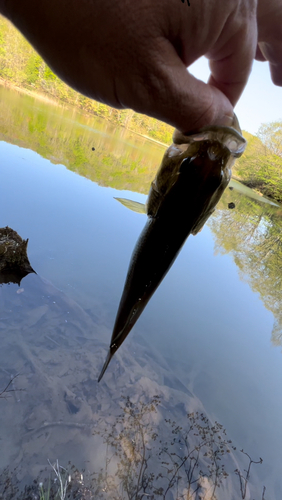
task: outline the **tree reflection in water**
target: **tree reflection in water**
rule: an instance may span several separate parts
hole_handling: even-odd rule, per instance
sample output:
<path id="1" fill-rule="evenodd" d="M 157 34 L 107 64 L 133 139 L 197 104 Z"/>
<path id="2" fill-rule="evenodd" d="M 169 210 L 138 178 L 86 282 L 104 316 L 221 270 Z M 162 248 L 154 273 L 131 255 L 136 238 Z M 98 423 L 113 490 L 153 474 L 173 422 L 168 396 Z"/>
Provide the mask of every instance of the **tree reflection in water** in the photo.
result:
<path id="1" fill-rule="evenodd" d="M 207 222 L 215 237 L 215 251 L 222 254 L 231 253 L 240 273 L 240 277 L 250 285 L 252 289 L 259 294 L 266 308 L 272 312 L 275 318 L 275 322 L 272 333 L 272 342 L 276 345 L 282 345 L 282 275 L 281 271 L 282 265 L 282 207 L 276 207 L 266 203 L 262 203 L 242 195 L 234 190 L 226 190 L 226 196 L 220 203 L 212 218 Z M 227 206 L 232 200 L 236 206 L 235 210 L 228 210 Z"/>

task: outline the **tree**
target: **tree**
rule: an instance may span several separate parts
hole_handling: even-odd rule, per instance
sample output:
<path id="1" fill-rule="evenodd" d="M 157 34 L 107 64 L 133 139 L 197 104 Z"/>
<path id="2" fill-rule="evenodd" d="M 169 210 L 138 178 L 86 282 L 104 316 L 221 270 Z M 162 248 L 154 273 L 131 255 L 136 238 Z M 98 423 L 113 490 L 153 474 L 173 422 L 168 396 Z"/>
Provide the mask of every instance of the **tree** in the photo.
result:
<path id="1" fill-rule="evenodd" d="M 257 135 L 259 138 L 269 151 L 269 152 L 282 158 L 282 121 L 278 121 L 276 122 L 272 122 L 261 125 L 258 131 Z"/>
<path id="2" fill-rule="evenodd" d="M 237 160 L 233 169 L 233 173 L 245 184 L 250 187 L 257 190 L 261 193 L 278 201 L 282 201 L 282 122 L 275 127 L 270 124 L 262 125 L 260 130 L 265 132 L 258 133 L 258 137 L 256 137 L 244 132 L 244 135 L 248 141 L 246 150 L 243 156 Z M 280 140 L 281 155 L 277 154 L 279 147 Z"/>

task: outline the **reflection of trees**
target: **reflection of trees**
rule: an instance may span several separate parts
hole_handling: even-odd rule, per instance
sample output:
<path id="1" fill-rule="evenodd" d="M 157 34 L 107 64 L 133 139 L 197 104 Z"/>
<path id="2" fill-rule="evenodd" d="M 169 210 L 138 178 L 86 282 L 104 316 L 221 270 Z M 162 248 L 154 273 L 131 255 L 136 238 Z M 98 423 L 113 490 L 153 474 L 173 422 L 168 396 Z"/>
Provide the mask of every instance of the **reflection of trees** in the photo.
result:
<path id="1" fill-rule="evenodd" d="M 240 270 L 241 277 L 248 282 L 253 290 L 259 293 L 265 305 L 274 315 L 276 320 L 272 334 L 272 340 L 275 345 L 282 344 L 282 276 L 281 272 L 282 264 L 282 238 L 281 234 L 282 224 L 282 209 L 265 204 L 261 204 L 234 191 L 232 193 L 228 190 L 217 211 L 208 223 L 216 238 L 216 251 L 223 253 L 232 253 L 234 261 Z M 224 209 L 229 201 L 235 201 L 236 209 L 231 211 Z"/>
<path id="2" fill-rule="evenodd" d="M 118 130 L 111 127 L 109 135 L 105 134 L 107 124 L 80 115 L 73 112 L 74 116 L 70 120 L 70 111 L 65 110 L 55 114 L 49 104 L 40 102 L 40 109 L 33 107 L 31 97 L 12 94 L 11 102 L 3 100 L 0 111 L 0 139 L 33 150 L 54 163 L 62 163 L 69 169 L 104 186 L 108 186 L 118 189 L 126 189 L 137 192 L 148 193 L 151 182 L 163 156 L 164 148 L 137 136 L 123 129 Z M 102 129 L 102 133 L 94 132 L 93 126 Z"/>
<path id="3" fill-rule="evenodd" d="M 48 95 L 55 99 L 72 105 L 83 110 L 83 112 L 90 113 L 110 120 L 116 125 L 120 125 L 127 128 L 129 127 L 135 131 L 140 133 L 144 133 L 160 141 L 169 143 L 171 139 L 173 128 L 170 126 L 148 116 L 135 113 L 133 110 L 123 109 L 114 109 L 102 103 L 97 102 L 80 94 L 60 80 L 51 70 L 17 29 L 6 19 L 0 16 L 0 75 L 4 80 L 12 82 L 21 88 L 31 89 Z"/>

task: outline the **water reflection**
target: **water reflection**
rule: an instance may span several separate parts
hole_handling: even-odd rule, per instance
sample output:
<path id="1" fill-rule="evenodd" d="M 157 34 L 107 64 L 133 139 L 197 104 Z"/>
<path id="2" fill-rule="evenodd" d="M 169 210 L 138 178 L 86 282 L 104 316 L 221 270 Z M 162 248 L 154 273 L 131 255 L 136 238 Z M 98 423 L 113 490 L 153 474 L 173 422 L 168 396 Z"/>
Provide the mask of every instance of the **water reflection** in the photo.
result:
<path id="1" fill-rule="evenodd" d="M 88 119 L 73 110 L 62 109 L 59 114 L 52 106 L 28 96 L 23 96 L 10 91 L 0 86 L 0 133 L 2 139 L 37 151 L 42 156 L 49 159 L 54 163 L 62 163 L 70 169 L 103 186 L 110 186 L 120 189 L 127 189 L 141 193 L 147 193 L 163 154 L 164 148 L 136 136 L 125 129 L 117 130 L 110 124 L 97 119 L 93 129 L 93 118 Z M 276 319 L 272 334 L 272 340 L 275 345 L 282 345 L 282 319 L 281 294 L 282 290 L 281 259 L 281 243 L 282 209 L 276 204 L 261 197 L 247 188 L 233 181 L 234 191 L 225 193 L 228 201 L 222 202 L 209 224 L 216 239 L 215 243 L 217 251 L 223 254 L 228 253 L 232 254 L 241 274 L 255 292 L 259 293 L 268 309 L 273 313 Z M 224 210 L 235 201 L 236 207 L 232 212 Z"/>
<path id="2" fill-rule="evenodd" d="M 173 473 L 173 464 L 187 456 L 184 445 L 165 470 L 163 447 L 167 442 L 169 454 L 176 448 L 173 438 L 184 439 L 190 424 L 186 414 L 204 414 L 209 420 L 222 422 L 235 446 L 243 446 L 253 459 L 263 456 L 263 466 L 252 466 L 246 497 L 261 500 L 263 485 L 267 485 L 266 498 L 278 498 L 281 491 L 281 358 L 279 350 L 269 348 L 269 336 L 273 318 L 249 287 L 240 281 L 233 256 L 243 275 L 277 315 L 279 314 L 280 260 L 273 255 L 279 248 L 279 208 L 246 199 L 235 188 L 227 192 L 211 223 L 211 230 L 206 226 L 198 236 L 189 240 L 122 349 L 102 384 L 97 385 L 97 377 L 106 352 L 131 251 L 144 223 L 144 217 L 124 209 L 112 197 L 126 197 L 144 201 L 144 196 L 107 189 L 42 158 L 31 150 L 10 145 L 8 141 L 39 150 L 53 161 L 65 161 L 72 169 L 82 173 L 86 164 L 80 148 L 76 147 L 77 165 L 71 164 L 73 156 L 68 156 L 68 145 L 82 144 L 88 156 L 103 150 L 101 157 L 117 158 L 119 176 L 105 164 L 94 162 L 86 175 L 95 177 L 100 184 L 122 186 L 123 177 L 134 190 L 146 191 L 154 174 L 142 173 L 147 163 L 156 169 L 164 150 L 131 135 L 128 131 L 114 132 L 111 126 L 84 122 L 82 118 L 35 101 L 16 95 L 14 99 L 3 96 L 3 107 L 10 105 L 3 117 L 1 132 L 7 141 L 0 144 L 1 162 L 1 186 L 0 209 L 1 227 L 8 224 L 29 240 L 29 257 L 39 276 L 30 274 L 23 279 L 20 288 L 13 284 L 0 286 L 0 392 L 16 374 L 8 400 L 0 398 L 0 468 L 13 478 L 20 489 L 37 478 L 48 477 L 51 469 L 47 461 L 68 468 L 68 460 L 77 468 L 77 489 L 82 469 L 85 479 L 95 471 L 95 483 L 101 498 L 107 498 L 107 491 L 101 491 L 107 463 L 111 459 L 108 471 L 109 485 L 114 477 L 117 488 L 121 481 L 116 474 L 131 457 L 132 474 L 136 472 L 136 460 L 140 451 L 140 437 L 134 450 L 130 441 L 135 419 L 126 420 L 124 408 L 128 400 L 137 416 L 152 403 L 156 410 L 144 415 L 144 432 L 152 425 L 152 433 L 148 432 L 146 450 L 149 461 L 146 473 L 162 474 L 154 488 L 166 488 Z M 248 470 L 248 457 L 232 450 L 222 458 L 230 475 L 216 492 L 218 498 L 241 498 L 239 477 L 233 472 L 237 467 Z M 183 429 L 175 435 L 169 420 Z M 137 173 L 129 168 L 135 156 L 137 162 Z M 272 245 L 263 249 L 263 233 Z M 260 252 L 261 261 L 255 263 L 255 252 Z M 198 469 L 208 465 L 206 456 Z M 186 473 L 183 466 L 180 481 L 184 481 Z M 129 158 L 123 171 L 122 157 Z M 115 454 L 117 447 L 122 455 L 120 461 Z M 236 206 L 234 210 L 227 209 L 232 201 Z M 159 397 L 160 404 L 154 403 L 155 394 Z M 40 125 L 43 131 L 37 135 L 36 128 Z M 37 125 L 28 129 L 29 120 Z M 188 486 L 181 482 L 182 493 Z M 215 241 L 218 255 L 213 255 Z M 244 244 L 249 255 L 244 257 Z M 47 277 L 55 286 L 40 277 Z M 108 434 L 113 434 L 110 446 Z"/>
<path id="3" fill-rule="evenodd" d="M 74 110 L 62 109 L 58 112 L 55 107 L 31 97 L 15 93 L 0 86 L 0 139 L 35 151 L 55 164 L 61 163 L 71 170 L 103 186 L 108 186 L 118 189 L 126 189 L 143 193 L 147 193 L 164 151 L 164 147 L 136 135 L 125 129 L 117 129 L 111 124 L 103 120 L 84 117 Z"/>
<path id="4" fill-rule="evenodd" d="M 160 167 L 152 183 L 144 211 L 149 217 L 139 237 L 132 254 L 111 338 L 108 354 L 99 377 L 100 382 L 112 358 L 128 335 L 162 281 L 173 264 L 189 235 L 195 235 L 201 231 L 208 219 L 213 213 L 231 178 L 231 168 L 236 158 L 244 152 L 246 142 L 236 129 L 226 129 L 218 127 L 207 130 L 204 134 L 175 138 L 173 143 L 165 153 Z M 118 198 L 118 201 L 130 208 L 135 202 Z M 233 146 L 232 150 L 226 145 L 231 136 Z M 137 207 L 134 211 L 140 212 L 140 202 Z M 228 203 L 229 208 L 234 204 Z"/>
<path id="5" fill-rule="evenodd" d="M 215 237 L 215 252 L 222 254 L 231 254 L 239 270 L 241 278 L 248 282 L 252 289 L 260 295 L 267 309 L 271 311 L 275 318 L 275 322 L 272 333 L 272 342 L 276 345 L 282 345 L 282 276 L 281 272 L 282 264 L 282 238 L 281 234 L 282 224 L 282 207 L 257 202 L 249 197 L 244 196 L 235 188 L 232 192 L 227 191 L 224 201 L 219 203 L 218 209 L 208 223 Z M 226 204 L 232 200 L 236 205 L 236 209 L 230 213 L 226 208 Z"/>

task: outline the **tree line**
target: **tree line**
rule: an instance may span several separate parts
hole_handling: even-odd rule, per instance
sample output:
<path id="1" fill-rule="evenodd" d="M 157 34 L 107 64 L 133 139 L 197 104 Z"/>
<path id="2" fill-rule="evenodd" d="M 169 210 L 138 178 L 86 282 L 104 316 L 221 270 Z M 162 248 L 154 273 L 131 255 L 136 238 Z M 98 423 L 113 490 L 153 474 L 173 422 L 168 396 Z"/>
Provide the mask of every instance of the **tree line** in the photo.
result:
<path id="1" fill-rule="evenodd" d="M 119 125 L 130 129 L 138 133 L 144 134 L 155 140 L 165 143 L 170 144 L 173 132 L 173 128 L 166 124 L 148 116 L 139 114 L 131 110 L 119 110 L 85 97 L 69 87 L 57 77 L 21 34 L 17 31 L 11 23 L 4 18 L 0 16 L 0 77 L 5 81 L 19 87 L 37 92 L 46 94 L 54 99 L 83 110 L 83 112 L 102 117 Z"/>
<path id="2" fill-rule="evenodd" d="M 90 116 L 84 116 L 75 110 L 62 109 L 54 113 L 49 104 L 43 101 L 39 102 L 32 96 L 16 93 L 4 88 L 0 89 L 0 140 L 33 150 L 54 164 L 63 164 L 69 169 L 103 186 L 147 194 L 153 179 L 161 161 L 165 147 L 136 135 L 124 128 L 116 128 L 109 122 Z"/>
<path id="3" fill-rule="evenodd" d="M 282 202 L 282 121 L 279 121 L 261 125 L 256 136 L 244 132 L 244 135 L 248 142 L 246 150 L 243 156 L 237 160 L 233 169 L 233 173 L 237 176 L 239 180 L 251 188 L 256 190 L 264 195 L 274 199 L 279 202 Z"/>
<path id="4" fill-rule="evenodd" d="M 121 126 L 166 144 L 170 144 L 172 140 L 173 127 L 150 117 L 136 113 L 132 110 L 118 110 L 90 99 L 76 92 L 61 81 L 51 70 L 19 32 L 4 18 L 0 16 L 0 76 L 4 81 L 22 88 L 45 94 L 56 100 L 80 109 L 85 113 L 99 116 Z M 241 182 L 263 194 L 282 203 L 282 121 L 272 123 L 262 124 L 256 136 L 244 132 L 248 144 L 245 154 L 236 162 L 233 173 Z"/>

